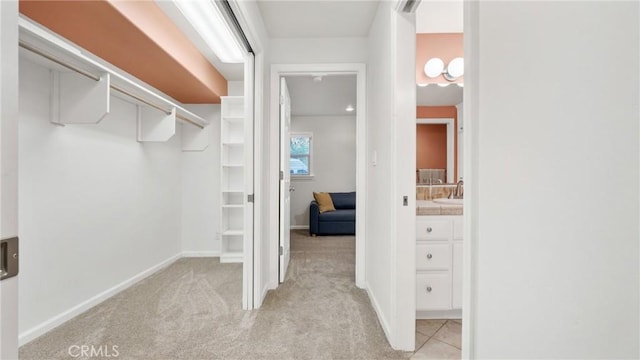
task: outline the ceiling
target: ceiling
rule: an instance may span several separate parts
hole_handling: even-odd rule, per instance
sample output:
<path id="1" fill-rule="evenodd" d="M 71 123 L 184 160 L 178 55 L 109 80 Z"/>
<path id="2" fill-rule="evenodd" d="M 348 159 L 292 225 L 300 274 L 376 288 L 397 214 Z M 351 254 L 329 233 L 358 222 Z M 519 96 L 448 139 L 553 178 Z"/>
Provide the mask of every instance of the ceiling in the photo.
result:
<path id="1" fill-rule="evenodd" d="M 417 106 L 455 106 L 463 101 L 463 88 L 454 84 L 444 87 L 439 86 L 436 84 L 430 84 L 425 87 L 417 86 Z"/>
<path id="2" fill-rule="evenodd" d="M 463 33 L 463 0 L 422 0 L 416 12 L 416 33 Z"/>
<path id="3" fill-rule="evenodd" d="M 329 0 L 301 0 L 293 1 L 271 0 L 257 0 L 267 30 L 271 38 L 312 38 L 335 37 L 363 37 L 367 35 L 376 13 L 380 1 L 362 0 L 341 1 Z"/>
<path id="4" fill-rule="evenodd" d="M 349 105 L 356 106 L 356 96 L 357 92 L 356 79 L 356 75 L 327 75 L 322 77 L 322 81 L 316 82 L 311 75 L 303 76 L 290 76 L 286 77 L 288 87 L 291 99 L 291 116 L 324 116 L 355 115 L 356 111 L 348 112 L 344 109 Z"/>

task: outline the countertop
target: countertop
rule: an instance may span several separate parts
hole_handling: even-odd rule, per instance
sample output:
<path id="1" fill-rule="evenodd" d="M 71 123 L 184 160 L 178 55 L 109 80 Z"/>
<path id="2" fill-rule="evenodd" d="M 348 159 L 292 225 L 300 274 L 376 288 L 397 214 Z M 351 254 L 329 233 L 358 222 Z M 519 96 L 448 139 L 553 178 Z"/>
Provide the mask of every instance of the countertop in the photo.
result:
<path id="1" fill-rule="evenodd" d="M 439 204 L 429 200 L 416 200 L 416 215 L 463 215 L 463 205 L 453 205 Z"/>

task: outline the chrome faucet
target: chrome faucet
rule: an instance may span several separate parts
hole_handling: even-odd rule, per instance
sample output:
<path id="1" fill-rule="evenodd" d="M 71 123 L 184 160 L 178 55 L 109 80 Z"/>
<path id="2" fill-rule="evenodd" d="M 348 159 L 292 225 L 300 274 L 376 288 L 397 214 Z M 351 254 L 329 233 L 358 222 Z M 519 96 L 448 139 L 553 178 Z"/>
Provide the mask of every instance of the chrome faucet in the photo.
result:
<path id="1" fill-rule="evenodd" d="M 459 180 L 456 187 L 456 195 L 458 198 L 462 198 L 463 196 L 463 189 L 462 185 L 464 184 L 463 181 L 464 180 Z"/>
<path id="2" fill-rule="evenodd" d="M 449 197 L 451 199 L 459 199 L 463 198 L 463 189 L 462 185 L 464 184 L 463 180 L 459 180 L 456 186 L 456 188 L 451 190 Z"/>

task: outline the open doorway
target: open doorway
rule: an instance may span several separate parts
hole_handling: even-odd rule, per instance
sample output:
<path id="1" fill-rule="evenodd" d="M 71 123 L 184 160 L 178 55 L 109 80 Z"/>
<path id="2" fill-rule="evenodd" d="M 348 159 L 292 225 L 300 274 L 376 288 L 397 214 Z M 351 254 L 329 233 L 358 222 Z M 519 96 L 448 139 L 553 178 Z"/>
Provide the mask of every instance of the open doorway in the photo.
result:
<path id="1" fill-rule="evenodd" d="M 356 206 L 356 159 L 357 79 L 356 74 L 317 74 L 289 75 L 281 78 L 280 130 L 280 162 L 281 166 L 280 207 L 280 235 L 282 252 L 280 256 L 279 281 L 284 282 L 289 261 L 301 261 L 294 254 L 303 258 L 304 253 L 319 256 L 318 251 L 341 251 L 341 256 L 334 259 L 343 261 L 335 266 L 350 268 L 353 278 L 355 267 Z"/>
<path id="2" fill-rule="evenodd" d="M 297 79 L 306 78 L 310 85 L 320 85 L 324 82 L 343 81 L 355 81 L 355 102 L 341 104 L 343 117 L 355 112 L 355 133 L 348 142 L 353 155 L 355 152 L 355 164 L 351 165 L 355 174 L 355 185 L 348 189 L 343 185 L 325 185 L 327 190 L 317 189 L 313 191 L 312 187 L 318 175 L 314 173 L 313 177 L 297 178 L 303 172 L 315 172 L 314 164 L 331 169 L 331 161 L 336 161 L 335 155 L 324 160 L 316 159 L 314 154 L 295 153 L 293 161 L 288 154 L 283 157 L 272 157 L 271 167 L 273 176 L 279 180 L 281 165 L 289 167 L 283 177 L 286 182 L 285 175 L 291 176 L 291 163 L 296 173 L 293 182 L 298 184 L 296 191 L 292 191 L 295 200 L 293 215 L 279 216 L 281 189 L 276 189 L 272 182 L 272 203 L 276 204 L 274 220 L 271 230 L 272 257 L 275 261 L 270 263 L 270 288 L 276 288 L 280 279 L 280 274 L 287 274 L 284 270 L 287 250 L 282 249 L 283 256 L 280 255 L 280 245 L 286 246 L 287 236 L 280 237 L 282 226 L 281 221 L 293 221 L 295 231 L 309 231 L 304 228 L 311 225 L 303 220 L 309 215 L 311 198 L 304 198 L 307 191 L 311 197 L 313 192 L 340 192 L 355 197 L 355 236 L 355 282 L 357 287 L 364 288 L 364 258 L 365 236 L 364 232 L 365 198 L 357 194 L 365 194 L 365 137 L 365 68 L 363 64 L 319 64 L 315 65 L 273 65 L 272 70 L 271 83 L 272 88 L 271 95 L 271 138 L 280 139 L 280 78 L 291 78 L 295 88 Z M 303 128 L 299 128 L 297 142 L 309 142 L 314 149 L 314 143 L 319 141 L 321 146 L 326 146 L 325 140 L 317 138 L 318 133 L 306 139 L 303 134 L 315 131 L 299 131 Z M 316 106 L 322 98 L 318 95 L 308 100 L 309 106 Z M 285 140 L 286 148 L 290 151 L 291 141 L 288 136 Z M 281 153 L 274 148 L 282 144 L 279 142 L 271 146 L 275 153 Z M 343 136 L 342 131 L 334 132 L 333 137 Z M 354 111 L 347 111 L 348 104 L 352 106 Z M 311 168 L 304 169 L 308 160 Z M 281 159 L 286 159 L 286 165 Z M 279 181 L 275 183 L 280 187 Z"/>
<path id="3" fill-rule="evenodd" d="M 416 225 L 416 353 L 425 358 L 462 358 L 462 324 L 463 298 L 462 294 L 463 232 L 463 150 L 462 146 L 463 67 L 455 68 L 463 62 L 463 1 L 448 2 L 426 2 L 421 4 L 416 14 L 416 183 L 417 208 Z"/>

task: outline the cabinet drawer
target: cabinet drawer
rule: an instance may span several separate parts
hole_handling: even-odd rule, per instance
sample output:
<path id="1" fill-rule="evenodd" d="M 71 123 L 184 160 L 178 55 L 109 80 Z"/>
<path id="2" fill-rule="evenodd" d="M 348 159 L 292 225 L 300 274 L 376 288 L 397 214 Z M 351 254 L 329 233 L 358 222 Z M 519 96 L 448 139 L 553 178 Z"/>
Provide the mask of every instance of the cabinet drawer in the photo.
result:
<path id="1" fill-rule="evenodd" d="M 464 230 L 463 223 L 463 218 L 464 217 L 460 216 L 453 219 L 453 239 L 456 240 L 462 240 L 463 238 L 463 228 Z"/>
<path id="2" fill-rule="evenodd" d="M 419 240 L 447 240 L 451 239 L 452 235 L 452 223 L 451 219 L 419 219 L 416 223 L 416 238 Z"/>
<path id="3" fill-rule="evenodd" d="M 418 244 L 416 247 L 416 268 L 419 270 L 447 270 L 450 268 L 451 256 L 451 248 L 449 244 Z"/>
<path id="4" fill-rule="evenodd" d="M 417 288 L 416 289 L 416 310 L 451 310 L 451 283 L 449 273 L 437 274 L 422 274 L 418 273 L 416 277 Z"/>

